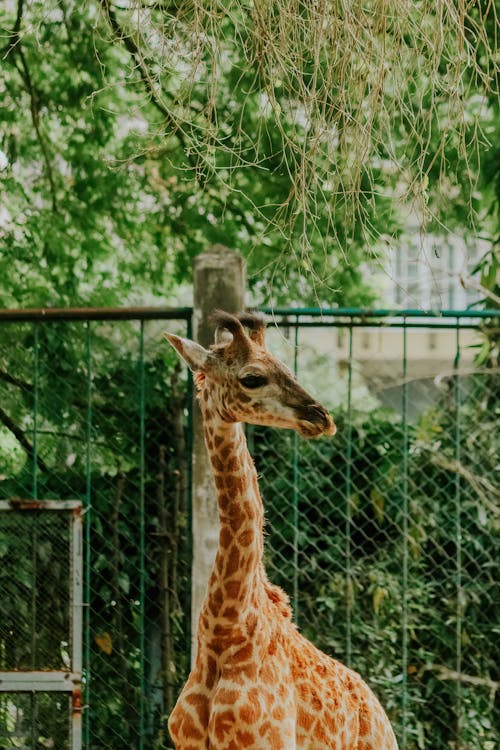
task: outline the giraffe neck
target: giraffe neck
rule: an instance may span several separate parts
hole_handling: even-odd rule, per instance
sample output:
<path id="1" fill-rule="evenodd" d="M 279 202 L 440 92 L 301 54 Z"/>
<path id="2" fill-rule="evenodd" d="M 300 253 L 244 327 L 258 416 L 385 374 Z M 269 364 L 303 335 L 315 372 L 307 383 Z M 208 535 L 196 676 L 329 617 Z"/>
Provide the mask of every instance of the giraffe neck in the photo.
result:
<path id="1" fill-rule="evenodd" d="M 263 549 L 263 528 L 264 510 L 258 486 L 256 470 L 248 449 L 243 427 L 240 423 L 225 422 L 205 405 L 203 410 L 205 439 L 214 475 L 219 513 L 219 544 L 210 580 L 207 604 L 209 615 L 216 618 L 235 619 L 251 606 L 266 580 L 262 561 Z"/>

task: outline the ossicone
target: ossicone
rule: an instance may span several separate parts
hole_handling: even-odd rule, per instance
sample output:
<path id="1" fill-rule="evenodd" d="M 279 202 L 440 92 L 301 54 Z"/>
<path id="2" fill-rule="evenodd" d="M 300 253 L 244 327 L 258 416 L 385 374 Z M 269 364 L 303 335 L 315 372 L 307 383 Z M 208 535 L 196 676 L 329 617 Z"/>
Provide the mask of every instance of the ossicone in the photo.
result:
<path id="1" fill-rule="evenodd" d="M 221 331 L 228 331 L 233 337 L 233 341 L 243 343 L 249 340 L 261 347 L 265 349 L 265 335 L 266 319 L 263 313 L 251 311 L 245 312 L 234 315 L 221 310 L 214 310 L 210 318 L 210 322 L 214 325 L 216 332 L 215 339 L 217 344 L 223 340 Z M 246 333 L 245 328 L 249 329 L 249 337 Z"/>

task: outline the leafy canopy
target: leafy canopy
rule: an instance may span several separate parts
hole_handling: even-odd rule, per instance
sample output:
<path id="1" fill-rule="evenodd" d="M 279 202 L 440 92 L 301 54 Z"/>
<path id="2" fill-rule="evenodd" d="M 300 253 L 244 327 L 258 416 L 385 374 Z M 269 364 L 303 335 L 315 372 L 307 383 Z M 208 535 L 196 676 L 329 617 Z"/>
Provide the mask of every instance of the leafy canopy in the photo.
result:
<path id="1" fill-rule="evenodd" d="M 373 293 L 361 274 L 362 265 L 380 252 L 380 241 L 397 235 L 400 205 L 411 205 L 426 216 L 428 227 L 443 220 L 465 224 L 492 199 L 484 191 L 476 192 L 481 156 L 497 126 L 494 115 L 498 77 L 496 37 L 498 29 L 495 3 L 477 0 L 465 6 L 446 0 L 371 0 L 360 5 L 341 0 L 325 3 L 255 0 L 144 2 L 7 0 L 0 10 L 0 26 L 3 31 L 2 122 L 0 172 L 2 194 L 0 276 L 3 305 L 133 302 L 166 293 L 190 278 L 192 257 L 213 242 L 221 242 L 246 254 L 257 301 L 321 301 L 364 305 L 373 301 Z"/>

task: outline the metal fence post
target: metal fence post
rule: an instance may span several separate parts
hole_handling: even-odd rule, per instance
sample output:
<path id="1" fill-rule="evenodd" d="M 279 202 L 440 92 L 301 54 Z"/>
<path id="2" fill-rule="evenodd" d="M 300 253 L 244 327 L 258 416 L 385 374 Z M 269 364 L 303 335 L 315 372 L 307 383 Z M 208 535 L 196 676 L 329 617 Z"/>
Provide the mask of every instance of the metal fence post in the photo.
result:
<path id="1" fill-rule="evenodd" d="M 199 615 L 206 592 L 208 578 L 215 556 L 218 540 L 218 518 L 216 498 L 212 472 L 204 443 L 202 420 L 199 410 L 196 405 L 193 412 L 193 447 L 192 528 L 193 544 L 192 567 L 192 604 L 191 608 L 192 636 L 192 659 L 195 655 L 197 626 Z M 213 330 L 209 322 L 210 315 L 215 308 L 222 308 L 228 312 L 237 312 L 244 309 L 244 303 L 246 280 L 246 265 L 243 257 L 221 245 L 214 245 L 206 252 L 196 257 L 194 265 L 194 276 L 193 337 L 206 348 L 213 342 Z"/>

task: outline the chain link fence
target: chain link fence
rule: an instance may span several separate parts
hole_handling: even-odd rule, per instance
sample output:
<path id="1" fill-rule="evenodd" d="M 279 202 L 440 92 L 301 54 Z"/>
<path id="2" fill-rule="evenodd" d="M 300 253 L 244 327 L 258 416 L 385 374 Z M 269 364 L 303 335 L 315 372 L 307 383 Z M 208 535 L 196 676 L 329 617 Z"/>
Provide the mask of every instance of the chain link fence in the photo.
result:
<path id="1" fill-rule="evenodd" d="M 300 629 L 323 649 L 358 670 L 378 692 L 395 725 L 401 750 L 494 750 L 498 734 L 498 530 L 498 379 L 490 358 L 475 366 L 483 319 L 467 313 L 441 318 L 345 312 L 279 311 L 270 317 L 268 347 L 294 369 L 301 383 L 332 409 L 339 429 L 335 438 L 306 441 L 287 431 L 249 428 L 249 443 L 256 460 L 267 516 L 266 563 L 270 578 L 289 592 Z M 90 750 L 170 748 L 165 720 L 190 667 L 190 386 L 174 352 L 161 341 L 163 329 L 190 336 L 190 310 L 64 313 L 49 319 L 27 314 L 0 318 L 0 499 L 80 500 L 83 511 L 83 748 Z M 38 525 L 46 523 L 40 510 L 36 524 L 29 514 L 7 524 L 0 513 L 0 671 L 66 668 L 69 653 L 66 531 L 53 529 L 50 546 L 40 541 Z M 68 725 L 75 707 L 64 692 L 12 692 L 0 691 L 0 748 L 75 748 Z"/>
<path id="2" fill-rule="evenodd" d="M 361 673 L 379 694 L 393 722 L 401 749 L 424 750 L 493 750 L 498 741 L 498 644 L 499 488 L 498 374 L 491 359 L 478 368 L 474 363 L 481 346 L 477 322 L 465 313 L 442 319 L 413 315 L 398 318 L 365 314 L 296 314 L 274 315 L 280 328 L 269 331 L 269 348 L 281 354 L 300 379 L 333 413 L 339 428 L 336 437 L 308 442 L 284 431 L 252 428 L 252 441 L 267 517 L 267 566 L 272 580 L 282 585 L 292 597 L 296 621 L 303 632 L 321 648 Z"/>
<path id="3" fill-rule="evenodd" d="M 46 315 L 20 313 L 0 318 L 0 497 L 16 508 L 22 499 L 44 500 L 46 506 L 71 498 L 82 501 L 83 527 L 82 704 L 77 683 L 69 692 L 51 693 L 26 681 L 19 690 L 0 685 L 0 748 L 110 749 L 163 747 L 167 744 L 165 720 L 188 671 L 190 622 L 189 457 L 190 394 L 186 378 L 176 356 L 161 338 L 165 329 L 189 335 L 190 310 L 62 312 Z M 0 670 L 70 670 L 68 582 L 71 564 L 63 527 L 55 529 L 56 514 L 42 511 L 0 515 Z M 83 720 L 79 738 L 72 726 L 81 711 Z"/>

